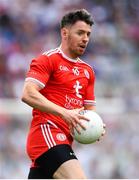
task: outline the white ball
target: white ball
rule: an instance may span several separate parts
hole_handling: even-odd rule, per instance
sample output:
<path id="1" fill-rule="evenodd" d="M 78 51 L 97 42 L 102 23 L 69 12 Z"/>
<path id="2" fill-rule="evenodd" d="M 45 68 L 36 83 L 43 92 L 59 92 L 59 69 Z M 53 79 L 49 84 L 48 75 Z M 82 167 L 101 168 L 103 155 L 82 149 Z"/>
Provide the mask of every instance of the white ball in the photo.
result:
<path id="1" fill-rule="evenodd" d="M 80 143 L 85 144 L 89 144 L 94 142 L 98 140 L 101 136 L 104 131 L 104 127 L 102 126 L 104 126 L 102 118 L 95 112 L 91 110 L 84 110 L 83 112 L 84 116 L 88 118 L 91 121 L 81 120 L 83 125 L 86 127 L 86 130 L 85 130 L 80 127 L 80 130 L 81 134 L 79 134 L 76 130 L 75 128 L 74 130 L 74 139 Z"/>

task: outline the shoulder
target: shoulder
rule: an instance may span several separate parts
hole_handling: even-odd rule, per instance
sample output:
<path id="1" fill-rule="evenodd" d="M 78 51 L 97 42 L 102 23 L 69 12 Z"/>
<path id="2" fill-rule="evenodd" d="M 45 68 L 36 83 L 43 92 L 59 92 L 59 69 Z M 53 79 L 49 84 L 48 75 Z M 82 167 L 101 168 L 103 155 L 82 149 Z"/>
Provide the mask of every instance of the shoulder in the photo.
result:
<path id="1" fill-rule="evenodd" d="M 31 63 L 35 64 L 33 63 L 38 64 L 43 64 L 44 65 L 50 63 L 50 64 L 53 63 L 54 60 L 54 63 L 57 58 L 58 53 L 59 51 L 57 47 L 56 49 L 52 49 L 44 52 L 38 55 L 37 57 L 33 58 Z"/>
<path id="2" fill-rule="evenodd" d="M 48 51 L 46 51 L 40 54 L 36 57 L 32 59 L 31 64 L 31 66 L 38 66 L 45 67 L 50 66 L 48 67 L 53 67 L 53 64 L 56 64 L 57 57 L 55 55 L 59 54 L 58 53 L 58 48 L 54 49 L 52 49 Z"/>
<path id="3" fill-rule="evenodd" d="M 44 58 L 45 59 L 51 63 L 53 64 L 57 64 L 61 59 L 61 56 L 59 56 L 60 52 L 59 48 L 54 48 L 56 49 L 53 49 L 43 52 L 42 55 Z"/>
<path id="4" fill-rule="evenodd" d="M 50 58 L 55 56 L 56 55 L 60 54 L 59 53 L 59 48 L 54 48 L 56 49 L 53 49 L 43 52 L 42 55 Z"/>

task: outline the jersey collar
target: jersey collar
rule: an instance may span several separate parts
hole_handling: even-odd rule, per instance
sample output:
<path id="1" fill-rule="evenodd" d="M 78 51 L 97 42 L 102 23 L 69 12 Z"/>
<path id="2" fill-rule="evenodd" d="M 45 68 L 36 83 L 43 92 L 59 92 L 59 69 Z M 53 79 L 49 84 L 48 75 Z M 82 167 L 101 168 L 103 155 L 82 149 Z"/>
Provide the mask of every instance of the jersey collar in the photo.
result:
<path id="1" fill-rule="evenodd" d="M 74 59 L 70 58 L 66 55 L 64 53 L 59 46 L 58 50 L 59 48 L 59 53 L 66 59 L 69 61 L 76 63 L 77 62 L 81 59 L 78 58 Z"/>

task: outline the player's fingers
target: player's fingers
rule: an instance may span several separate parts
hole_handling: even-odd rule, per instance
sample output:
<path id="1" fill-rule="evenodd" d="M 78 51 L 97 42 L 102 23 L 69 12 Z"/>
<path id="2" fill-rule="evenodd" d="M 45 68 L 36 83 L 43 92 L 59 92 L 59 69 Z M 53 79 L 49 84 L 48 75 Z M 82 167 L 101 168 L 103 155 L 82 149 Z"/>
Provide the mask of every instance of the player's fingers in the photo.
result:
<path id="1" fill-rule="evenodd" d="M 81 129 L 78 123 L 75 128 L 78 133 L 81 134 Z"/>
<path id="2" fill-rule="evenodd" d="M 74 129 L 72 125 L 69 125 L 69 129 L 72 136 L 74 136 Z"/>
<path id="3" fill-rule="evenodd" d="M 75 121 L 77 125 L 78 124 L 82 129 L 86 130 L 85 124 L 84 126 L 81 120 L 82 118 L 83 121 L 84 119 L 84 116 L 82 114 L 79 119 L 79 117 L 76 117 Z M 88 121 L 88 119 L 85 119 L 86 120 Z M 81 119 L 80 119 L 80 118 L 81 118 Z"/>
<path id="4" fill-rule="evenodd" d="M 72 127 L 74 127 L 74 129 L 77 125 L 78 124 L 74 121 L 72 121 Z"/>
<path id="5" fill-rule="evenodd" d="M 102 136 L 104 136 L 106 132 L 104 128 L 103 134 L 102 132 L 101 137 L 96 141 L 100 141 Z"/>
<path id="6" fill-rule="evenodd" d="M 98 140 L 97 138 L 97 141 L 100 141 L 102 136 L 101 134 L 101 136 Z"/>
<path id="7" fill-rule="evenodd" d="M 106 132 L 104 128 L 103 134 L 102 132 L 101 136 L 104 136 Z"/>
<path id="8" fill-rule="evenodd" d="M 83 125 L 81 120 L 77 117 L 73 120 L 75 121 L 72 121 L 73 127 L 78 129 L 79 130 L 78 126 L 79 127 L 83 129 L 86 130 L 86 129 L 85 125 Z"/>
<path id="9" fill-rule="evenodd" d="M 106 128 L 106 124 L 103 123 L 103 128 L 105 129 Z"/>
<path id="10" fill-rule="evenodd" d="M 83 115 L 79 115 L 78 118 L 81 119 L 88 121 L 89 121 L 91 120 Z"/>
<path id="11" fill-rule="evenodd" d="M 78 120 L 80 121 L 77 121 L 78 125 L 84 130 L 86 130 L 86 127 L 87 126 L 83 125 L 82 121 Z"/>

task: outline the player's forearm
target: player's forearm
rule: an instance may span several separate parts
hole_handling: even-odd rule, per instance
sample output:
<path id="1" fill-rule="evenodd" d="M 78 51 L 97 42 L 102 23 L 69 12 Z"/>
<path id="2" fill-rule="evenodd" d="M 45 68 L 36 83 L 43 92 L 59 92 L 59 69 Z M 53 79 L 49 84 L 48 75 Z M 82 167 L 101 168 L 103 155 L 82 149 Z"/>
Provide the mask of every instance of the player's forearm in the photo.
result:
<path id="1" fill-rule="evenodd" d="M 47 99 L 36 90 L 32 88 L 33 89 L 25 90 L 22 97 L 22 101 L 29 105 L 30 106 L 44 112 L 50 113 L 56 115 L 62 116 L 63 112 L 64 110 L 65 112 L 65 109 L 55 104 Z"/>
<path id="2" fill-rule="evenodd" d="M 96 111 L 96 106 L 90 105 L 84 105 L 84 109 L 87 110 L 91 110 Z"/>

